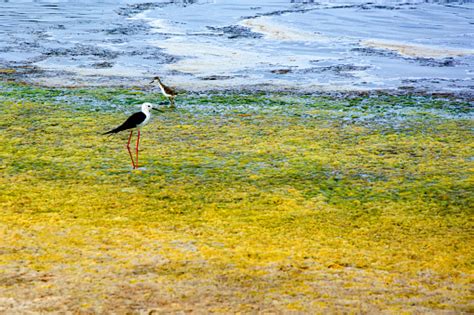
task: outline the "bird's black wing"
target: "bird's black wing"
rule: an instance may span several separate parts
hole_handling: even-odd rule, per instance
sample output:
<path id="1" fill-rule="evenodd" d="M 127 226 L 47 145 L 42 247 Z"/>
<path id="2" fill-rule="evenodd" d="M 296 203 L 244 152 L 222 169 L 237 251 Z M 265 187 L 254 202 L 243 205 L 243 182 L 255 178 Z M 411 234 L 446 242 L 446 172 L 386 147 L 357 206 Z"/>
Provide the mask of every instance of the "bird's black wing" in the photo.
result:
<path id="1" fill-rule="evenodd" d="M 118 133 L 118 132 L 137 127 L 140 123 L 141 123 L 146 119 L 146 115 L 142 112 L 139 112 L 132 114 L 124 123 L 116 128 L 105 133 L 104 134 Z"/>
<path id="2" fill-rule="evenodd" d="M 173 97 L 177 95 L 176 91 L 171 88 L 167 86 L 163 85 L 163 88 L 167 94 L 172 95 Z"/>

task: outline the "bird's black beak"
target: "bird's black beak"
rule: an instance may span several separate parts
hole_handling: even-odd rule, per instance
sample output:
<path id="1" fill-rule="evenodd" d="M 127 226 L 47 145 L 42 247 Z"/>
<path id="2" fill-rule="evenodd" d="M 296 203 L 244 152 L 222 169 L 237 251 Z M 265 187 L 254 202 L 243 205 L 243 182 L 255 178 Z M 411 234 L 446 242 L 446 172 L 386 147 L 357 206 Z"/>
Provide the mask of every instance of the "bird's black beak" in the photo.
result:
<path id="1" fill-rule="evenodd" d="M 151 108 L 154 110 L 159 112 L 163 112 L 163 111 L 157 108 Z"/>

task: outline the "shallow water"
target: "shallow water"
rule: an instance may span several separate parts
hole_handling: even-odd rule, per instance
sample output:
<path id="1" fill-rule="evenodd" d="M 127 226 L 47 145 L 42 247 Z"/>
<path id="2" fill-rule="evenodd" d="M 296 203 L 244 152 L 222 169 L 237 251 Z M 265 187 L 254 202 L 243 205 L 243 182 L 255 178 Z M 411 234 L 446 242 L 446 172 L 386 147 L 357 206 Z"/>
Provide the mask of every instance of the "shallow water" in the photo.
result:
<path id="1" fill-rule="evenodd" d="M 277 0 L 253 1 L 207 0 L 142 2 L 129 0 L 75 1 L 20 1 L 0 1 L 0 67 L 17 69 L 15 76 L 25 80 L 48 85 L 145 85 L 153 75 L 162 75 L 167 83 L 191 90 L 250 88 L 269 90 L 331 91 L 348 90 L 394 89 L 406 91 L 451 92 L 473 93 L 474 80 L 474 1 L 306 1 Z"/>

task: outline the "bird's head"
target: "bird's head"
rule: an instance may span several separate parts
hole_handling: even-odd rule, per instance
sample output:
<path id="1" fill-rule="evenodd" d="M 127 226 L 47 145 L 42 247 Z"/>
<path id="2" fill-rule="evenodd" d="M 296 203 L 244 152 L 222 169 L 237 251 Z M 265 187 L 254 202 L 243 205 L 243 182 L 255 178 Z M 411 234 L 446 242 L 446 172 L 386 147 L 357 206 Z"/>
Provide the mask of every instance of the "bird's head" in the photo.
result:
<path id="1" fill-rule="evenodd" d="M 155 76 L 150 83 L 150 84 L 154 83 L 158 82 L 156 83 L 161 83 L 161 81 L 159 77 L 157 76 Z"/>
<path id="2" fill-rule="evenodd" d="M 150 112 L 150 110 L 161 111 L 156 107 L 157 106 L 153 104 L 148 102 L 146 102 L 142 104 L 141 108 L 143 112 Z"/>

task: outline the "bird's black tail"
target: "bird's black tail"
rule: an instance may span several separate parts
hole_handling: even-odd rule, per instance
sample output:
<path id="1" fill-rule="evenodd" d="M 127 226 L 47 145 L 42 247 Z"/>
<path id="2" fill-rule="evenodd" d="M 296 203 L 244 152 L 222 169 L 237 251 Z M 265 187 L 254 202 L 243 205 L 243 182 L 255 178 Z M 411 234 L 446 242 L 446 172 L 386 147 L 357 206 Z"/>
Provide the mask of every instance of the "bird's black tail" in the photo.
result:
<path id="1" fill-rule="evenodd" d="M 109 135 L 117 132 L 113 131 L 115 130 L 111 130 L 109 131 L 101 134 L 104 135 Z"/>
<path id="2" fill-rule="evenodd" d="M 120 126 L 116 128 L 111 130 L 101 134 L 104 135 L 114 134 L 127 129 L 129 128 L 123 128 L 123 126 Z"/>

